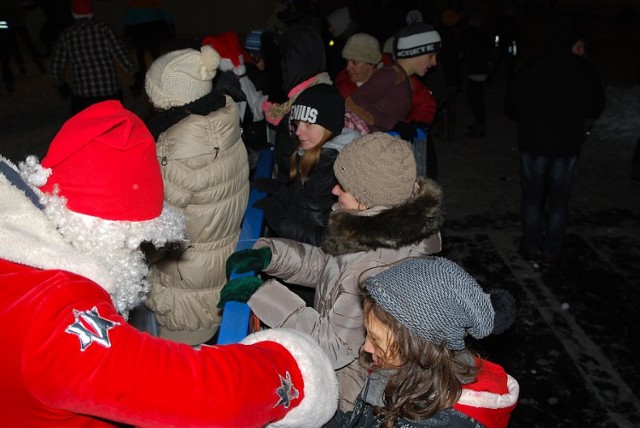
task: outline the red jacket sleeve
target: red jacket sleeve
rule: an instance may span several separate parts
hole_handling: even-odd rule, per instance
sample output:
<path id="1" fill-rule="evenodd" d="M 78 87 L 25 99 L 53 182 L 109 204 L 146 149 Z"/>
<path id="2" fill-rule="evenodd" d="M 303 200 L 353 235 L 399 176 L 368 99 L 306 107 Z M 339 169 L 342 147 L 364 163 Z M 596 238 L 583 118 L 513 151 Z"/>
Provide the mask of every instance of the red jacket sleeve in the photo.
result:
<path id="1" fill-rule="evenodd" d="M 436 102 L 435 98 L 429 89 L 415 76 L 411 76 L 411 82 L 413 89 L 411 104 L 411 108 L 405 120 L 407 122 L 415 122 L 431 124 L 435 115 L 436 109 Z"/>
<path id="2" fill-rule="evenodd" d="M 86 414 L 139 426 L 262 426 L 284 418 L 317 391 L 312 391 L 302 359 L 297 356 L 296 341 L 280 343 L 276 340 L 261 340 L 249 345 L 202 346 L 198 348 L 153 337 L 130 326 L 115 310 L 107 293 L 94 283 L 76 275 L 61 272 L 51 278 L 42 299 L 38 303 L 28 327 L 23 353 L 24 378 L 28 388 L 44 405 L 78 414 Z M 327 360 L 328 370 L 321 371 L 330 378 L 333 373 Z M 321 419 L 331 417 L 332 409 L 327 409 Z M 301 347 L 313 346 L 305 342 Z"/>

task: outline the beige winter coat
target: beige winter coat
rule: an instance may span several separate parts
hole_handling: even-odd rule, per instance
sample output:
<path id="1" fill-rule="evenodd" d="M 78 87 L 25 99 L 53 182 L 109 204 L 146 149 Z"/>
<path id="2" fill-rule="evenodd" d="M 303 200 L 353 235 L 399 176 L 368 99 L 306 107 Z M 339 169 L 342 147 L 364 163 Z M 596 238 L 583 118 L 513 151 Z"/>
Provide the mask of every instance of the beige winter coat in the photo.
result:
<path id="1" fill-rule="evenodd" d="M 268 280 L 253 294 L 248 303 L 254 313 L 271 328 L 283 327 L 292 328 L 309 334 L 316 339 L 327 354 L 337 372 L 341 390 L 341 409 L 352 409 L 355 398 L 362 389 L 366 374 L 357 361 L 359 351 L 364 341 L 364 333 L 359 286 L 366 278 L 379 272 L 393 263 L 408 257 L 423 257 L 441 251 L 440 226 L 443 220 L 440 213 L 441 191 L 435 181 L 420 179 L 420 191 L 416 197 L 399 206 L 383 210 L 376 208 L 361 212 L 349 211 L 334 211 L 331 215 L 322 248 L 283 239 L 260 239 L 253 248 L 269 247 L 273 254 L 269 265 L 263 272 L 284 282 L 309 287 L 315 289 L 314 307 L 306 307 L 303 300 L 275 278 Z"/>
<path id="2" fill-rule="evenodd" d="M 237 107 L 230 97 L 226 97 L 227 105 L 205 116 L 191 114 L 162 133 L 158 138 L 157 153 L 163 175 L 166 200 L 171 204 L 184 210 L 188 234 L 190 241 L 188 247 L 171 251 L 166 257 L 151 267 L 150 278 L 152 289 L 146 304 L 155 314 L 160 336 L 193 345 L 209 340 L 217 332 L 221 318 L 217 306 L 221 287 L 225 284 L 225 263 L 227 258 L 235 249 L 248 199 L 249 189 L 249 168 L 246 149 L 241 139 Z"/>

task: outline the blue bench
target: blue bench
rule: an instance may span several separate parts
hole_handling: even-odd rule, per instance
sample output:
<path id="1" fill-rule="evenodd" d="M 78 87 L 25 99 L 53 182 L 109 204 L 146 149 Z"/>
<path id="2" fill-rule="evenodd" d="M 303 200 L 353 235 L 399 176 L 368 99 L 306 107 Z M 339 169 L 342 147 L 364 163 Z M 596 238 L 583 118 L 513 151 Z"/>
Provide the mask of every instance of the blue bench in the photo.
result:
<path id="1" fill-rule="evenodd" d="M 217 344 L 223 344 L 236 343 L 243 339 L 248 333 L 251 314 L 249 306 L 245 303 L 231 301 L 226 303 L 223 310 L 221 323 L 218 334 Z M 236 248 L 237 251 L 252 248 L 253 244 L 262 236 L 264 227 L 264 212 L 252 206 L 256 201 L 265 197 L 265 193 L 253 188 L 250 192 L 247 208 L 245 213 L 239 238 Z M 270 149 L 260 150 L 257 166 L 254 173 L 254 178 L 263 177 L 271 177 L 274 159 L 274 152 Z M 232 278 L 256 274 L 252 272 L 242 274 L 232 274 Z"/>

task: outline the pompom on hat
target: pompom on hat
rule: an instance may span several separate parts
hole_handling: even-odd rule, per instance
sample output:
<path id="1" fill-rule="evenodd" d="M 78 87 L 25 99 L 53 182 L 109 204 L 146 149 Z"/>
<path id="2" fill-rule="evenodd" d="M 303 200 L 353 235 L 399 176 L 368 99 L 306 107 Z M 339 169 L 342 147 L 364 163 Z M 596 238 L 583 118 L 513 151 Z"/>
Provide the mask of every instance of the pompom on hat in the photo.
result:
<path id="1" fill-rule="evenodd" d="M 345 120 L 345 105 L 344 100 L 337 89 L 333 85 L 325 84 L 316 84 L 304 90 L 296 99 L 292 106 L 289 118 L 290 124 L 296 120 L 303 121 L 312 124 L 317 124 L 330 131 L 334 135 L 340 134 L 344 126 Z"/>
<path id="2" fill-rule="evenodd" d="M 154 219 L 162 214 L 164 194 L 162 177 L 156 154 L 155 141 L 141 119 L 133 113 L 125 109 L 119 101 L 105 101 L 93 105 L 78 113 L 66 122 L 52 141 L 41 165 L 47 177 L 40 177 L 40 182 L 34 182 L 44 194 L 55 194 L 66 199 L 66 207 L 73 212 L 107 220 L 136 222 Z"/>
<path id="3" fill-rule="evenodd" d="M 374 36 L 364 33 L 355 33 L 347 41 L 342 51 L 342 56 L 343 58 L 355 61 L 359 61 L 371 64 L 378 64 L 382 58 L 379 42 Z"/>
<path id="4" fill-rule="evenodd" d="M 405 17 L 406 25 L 414 25 L 419 23 L 423 23 L 423 17 L 422 13 L 418 10 L 417 9 L 413 9 L 409 11 L 408 11 Z"/>
<path id="5" fill-rule="evenodd" d="M 156 59 L 152 64 L 146 74 L 145 87 L 146 92 L 151 102 L 155 107 L 166 110 L 175 107 L 186 105 L 210 93 L 212 89 L 212 81 L 216 74 L 220 61 L 220 56 L 217 51 L 210 46 L 202 46 L 200 51 L 193 49 L 187 49 L 172 51 Z"/>
<path id="6" fill-rule="evenodd" d="M 433 344 L 443 344 L 450 350 L 461 350 L 465 348 L 466 333 L 479 340 L 491 334 L 499 334 L 511 326 L 517 314 L 515 302 L 511 294 L 504 290 L 495 288 L 485 292 L 470 274 L 454 262 L 442 257 L 407 259 L 370 278 L 364 283 L 364 287 L 374 300 L 412 332 Z"/>
<path id="7" fill-rule="evenodd" d="M 411 58 L 423 55 L 438 53 L 441 47 L 441 38 L 438 32 L 431 25 L 424 23 L 418 23 L 401 29 L 395 36 L 395 44 L 394 49 L 395 57 L 399 59 L 407 58 Z"/>
<path id="8" fill-rule="evenodd" d="M 343 188 L 354 196 L 358 201 L 369 208 L 379 206 L 391 206 L 399 204 L 407 200 L 413 193 L 417 176 L 415 157 L 409 144 L 405 141 L 382 132 L 374 132 L 358 139 L 345 146 L 338 156 L 334 164 L 334 172 L 337 179 Z"/>

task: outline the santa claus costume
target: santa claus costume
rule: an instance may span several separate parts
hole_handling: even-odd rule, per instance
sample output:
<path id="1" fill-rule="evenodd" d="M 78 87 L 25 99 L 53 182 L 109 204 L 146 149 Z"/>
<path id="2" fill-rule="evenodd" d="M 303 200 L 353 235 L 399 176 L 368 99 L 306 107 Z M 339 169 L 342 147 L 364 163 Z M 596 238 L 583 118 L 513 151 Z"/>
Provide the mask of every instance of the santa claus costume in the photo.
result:
<path id="1" fill-rule="evenodd" d="M 141 333 L 126 322 L 127 311 L 144 300 L 148 286 L 144 278 L 147 272 L 139 245 L 146 240 L 157 246 L 183 239 L 184 222 L 179 211 L 163 203 L 163 188 L 153 139 L 139 118 L 123 108 L 119 101 L 106 101 L 87 108 L 66 122 L 53 141 L 42 164 L 32 157 L 18 167 L 0 156 L 0 342 L 3 348 L 0 354 L 0 392 L 3 426 L 22 427 L 103 427 L 127 424 L 144 427 L 253 426 L 320 426 L 331 417 L 337 407 L 337 386 L 331 365 L 318 346 L 305 335 L 288 330 L 269 330 L 248 336 L 242 344 L 194 348 Z"/>

